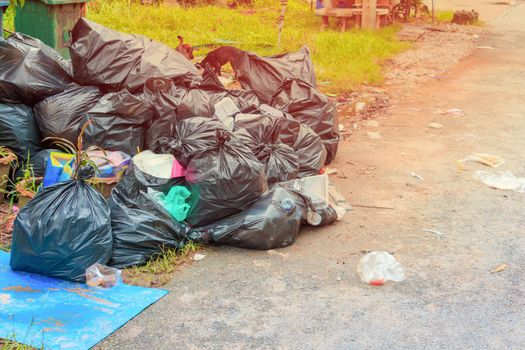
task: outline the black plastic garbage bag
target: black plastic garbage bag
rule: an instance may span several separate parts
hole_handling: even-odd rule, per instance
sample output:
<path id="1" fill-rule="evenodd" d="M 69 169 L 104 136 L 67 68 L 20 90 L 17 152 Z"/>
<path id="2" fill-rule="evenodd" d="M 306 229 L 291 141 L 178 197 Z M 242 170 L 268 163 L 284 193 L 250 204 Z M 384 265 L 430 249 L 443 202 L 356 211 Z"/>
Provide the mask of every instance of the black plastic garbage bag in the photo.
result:
<path id="1" fill-rule="evenodd" d="M 103 96 L 84 116 L 83 123 L 91 119 L 91 123 L 86 127 L 83 138 L 83 142 L 86 147 L 92 146 L 96 146 L 109 151 L 121 151 L 131 155 L 135 155 L 139 149 L 143 151 L 146 131 L 153 118 L 154 111 L 148 100 L 142 95 L 134 95 L 125 90 L 115 93 L 110 93 Z"/>
<path id="2" fill-rule="evenodd" d="M 39 40 L 20 33 L 14 33 L 5 41 L 0 34 L 0 102 L 26 104 L 31 106 L 49 96 L 62 92 L 71 81 L 70 73 L 70 62 L 64 59 L 54 50 Z"/>
<path id="3" fill-rule="evenodd" d="M 110 265 L 119 268 L 145 264 L 148 260 L 162 254 L 166 248 L 181 248 L 187 241 L 186 235 L 187 229 L 184 225 L 176 221 L 172 217 L 154 197 L 147 192 L 152 190 L 167 193 L 171 187 L 184 184 L 184 178 L 160 179 L 143 172 L 132 162 L 126 172 L 125 176 L 113 190 L 109 203 L 111 211 L 113 238 L 113 250 Z"/>
<path id="4" fill-rule="evenodd" d="M 293 244 L 300 231 L 301 222 L 306 220 L 306 206 L 302 197 L 292 191 L 278 187 L 264 193 L 252 206 L 241 212 L 222 219 L 210 225 L 190 230 L 189 237 L 193 240 L 198 242 L 219 244 L 251 249 L 270 249 L 286 247 Z"/>
<path id="5" fill-rule="evenodd" d="M 140 35 L 125 34 L 112 30 L 82 17 L 72 30 L 72 43 L 69 47 L 70 54 L 72 59 L 73 75 L 76 82 L 83 85 L 96 85 L 106 90 L 115 91 L 126 89 L 132 92 L 141 92 L 147 78 L 162 77 L 174 80 L 179 86 L 191 86 L 199 83 L 201 78 L 195 66 L 179 52 L 165 45 Z"/>
<path id="6" fill-rule="evenodd" d="M 185 178 L 192 187 L 192 191 L 198 198 L 192 207 L 186 220 L 191 226 L 202 226 L 243 210 L 253 203 L 267 188 L 266 176 L 264 172 L 264 167 L 253 154 L 248 147 L 244 145 L 238 137 L 226 130 L 219 121 L 205 118 L 191 118 L 178 122 L 174 139 L 168 144 L 168 149 L 186 169 Z"/>
<path id="7" fill-rule="evenodd" d="M 241 109 L 253 104 L 258 105 L 259 103 L 257 98 L 253 92 L 242 90 L 228 90 L 220 83 L 212 73 L 206 73 L 203 83 L 197 87 L 191 88 L 177 87 L 171 80 L 159 78 L 149 79 L 146 83 L 144 91 L 145 96 L 150 100 L 156 111 L 154 120 L 147 132 L 145 148 L 159 153 L 160 149 L 159 138 L 173 136 L 176 122 L 185 119 L 193 117 L 212 117 L 215 113 L 215 105 L 224 98 L 229 97 L 239 109 Z"/>
<path id="8" fill-rule="evenodd" d="M 269 103 L 276 92 L 278 87 L 288 78 L 296 78 L 304 80 L 316 87 L 316 81 L 315 72 L 308 48 L 304 46 L 299 51 L 271 57 L 262 57 L 250 52 L 243 51 L 236 56 L 233 63 L 233 67 L 238 81 L 240 82 L 243 89 L 252 90 L 259 99 L 261 103 Z"/>
<path id="9" fill-rule="evenodd" d="M 225 130 L 221 121 L 200 117 L 186 119 L 176 124 L 175 134 L 173 138 L 165 138 L 161 140 L 163 148 L 162 153 L 172 153 L 180 164 L 186 167 L 193 156 L 201 153 L 205 150 L 214 147 L 217 143 L 217 130 Z"/>
<path id="10" fill-rule="evenodd" d="M 45 189 L 38 193 L 18 214 L 14 225 L 11 255 L 11 267 L 15 270 L 38 273 L 44 275 L 79 282 L 85 282 L 85 269 L 95 263 L 107 264 L 111 255 L 112 240 L 110 212 L 108 205 L 102 195 L 80 179 L 56 184 Z"/>
<path id="11" fill-rule="evenodd" d="M 284 181 L 297 177 L 301 177 L 313 175 L 318 175 L 325 162 L 327 153 L 321 139 L 310 127 L 295 120 L 279 111 L 275 110 L 276 114 L 269 114 L 265 111 L 259 111 L 265 115 L 237 115 L 235 119 L 235 128 L 236 134 L 243 133 L 247 133 L 260 140 L 267 139 L 273 140 L 273 144 L 283 144 L 291 147 L 298 160 L 294 161 L 290 158 L 289 164 L 297 164 L 298 169 L 293 172 L 284 172 L 283 168 L 280 173 L 279 180 Z M 252 145 L 251 147 L 254 152 L 259 152 L 260 148 L 254 150 Z M 264 155 L 268 150 L 265 151 L 263 146 L 262 154 Z M 285 148 L 279 147 L 281 151 L 285 152 Z M 246 129 L 242 133 L 240 129 Z M 270 183 L 270 175 L 267 173 Z M 277 156 L 281 155 L 281 153 L 274 155 Z M 266 171 L 272 173 L 267 168 Z"/>
<path id="12" fill-rule="evenodd" d="M 235 135 L 239 137 L 245 145 L 249 147 L 257 158 L 264 165 L 268 183 L 271 184 L 277 182 L 285 181 L 297 178 L 299 167 L 299 162 L 298 157 L 294 149 L 281 141 L 280 136 L 282 129 L 286 124 L 287 120 L 284 118 L 277 118 L 261 115 L 248 115 L 245 114 L 237 116 L 234 127 Z"/>
<path id="13" fill-rule="evenodd" d="M 19 160 L 23 162 L 28 158 L 28 152 L 30 156 L 35 154 L 41 149 L 40 145 L 41 137 L 31 108 L 21 104 L 0 104 L 0 145 L 8 147 L 17 155 Z"/>
<path id="14" fill-rule="evenodd" d="M 333 160 L 337 152 L 340 137 L 338 127 L 337 109 L 335 103 L 330 101 L 328 97 L 320 92 L 312 85 L 307 82 L 297 79 L 288 79 L 277 89 L 277 93 L 273 97 L 270 105 L 284 112 L 288 113 L 295 119 L 302 123 L 309 125 L 321 138 L 328 152 L 326 162 L 329 163 Z"/>
<path id="15" fill-rule="evenodd" d="M 154 107 L 155 112 L 151 124 L 150 124 L 145 136 L 145 149 L 158 153 L 161 151 L 161 147 L 160 140 L 163 138 L 168 138 L 174 135 L 175 125 L 177 121 L 176 117 L 175 108 L 169 104 L 163 103 L 162 98 L 163 91 L 168 90 L 171 84 L 171 81 L 166 79 L 155 78 L 153 79 L 148 79 L 144 87 L 144 96 Z"/>
<path id="16" fill-rule="evenodd" d="M 97 87 L 86 87 L 75 85 L 70 85 L 68 89 L 61 93 L 47 98 L 34 106 L 35 117 L 43 138 L 52 137 L 58 137 L 66 139 L 76 145 L 78 136 L 82 127 L 85 114 L 99 101 L 103 94 Z"/>
<path id="17" fill-rule="evenodd" d="M 174 117 L 179 121 L 187 118 L 196 117 L 212 117 L 216 111 L 214 107 L 218 102 L 227 97 L 231 98 L 235 105 L 240 109 L 253 104 L 258 105 L 259 101 L 253 92 L 244 90 L 228 90 L 219 83 L 213 85 L 209 83 L 208 84 L 190 88 L 179 87 L 169 80 L 156 78 L 148 81 L 145 88 L 145 93 L 155 106 L 158 116 L 162 118 L 167 116 Z"/>

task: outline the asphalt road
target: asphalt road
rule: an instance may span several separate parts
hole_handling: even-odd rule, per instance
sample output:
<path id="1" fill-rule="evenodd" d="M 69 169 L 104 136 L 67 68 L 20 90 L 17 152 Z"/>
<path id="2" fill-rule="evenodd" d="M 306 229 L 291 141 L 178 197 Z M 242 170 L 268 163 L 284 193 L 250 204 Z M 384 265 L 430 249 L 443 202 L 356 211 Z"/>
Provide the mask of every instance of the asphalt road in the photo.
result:
<path id="1" fill-rule="evenodd" d="M 333 177 L 336 184 L 352 203 L 391 206 L 394 210 L 356 208 L 344 221 L 323 229 L 305 229 L 294 246 L 276 251 L 263 252 L 226 248 L 207 248 L 205 259 L 184 267 L 167 287 L 171 293 L 134 319 L 99 346 L 104 349 L 230 349 L 234 348 L 343 349 L 525 349 L 525 194 L 491 189 L 472 177 L 475 170 L 495 170 L 471 161 L 461 170 L 455 163 L 473 152 L 484 152 L 504 157 L 505 163 L 497 170 L 508 170 L 525 178 L 525 3 L 520 1 L 491 22 L 487 36 L 473 54 L 458 65 L 445 79 L 430 82 L 410 93 L 385 115 L 378 117 L 382 139 L 368 139 L 365 132 L 344 144 L 333 167 L 346 173 L 347 179 Z M 361 283 L 355 271 L 363 251 L 385 250 L 393 254 L 407 269 L 407 281 L 374 287 Z M 461 108 L 465 115 L 436 114 L 433 109 Z M 490 269 L 502 263 L 507 264 L 506 270 L 491 274 Z M 442 232 L 442 236 L 422 231 L 425 227 Z M 431 122 L 443 124 L 441 129 L 428 128 Z M 419 174 L 424 180 L 410 176 L 410 171 Z M 374 170 L 370 172 L 359 171 L 367 167 Z"/>

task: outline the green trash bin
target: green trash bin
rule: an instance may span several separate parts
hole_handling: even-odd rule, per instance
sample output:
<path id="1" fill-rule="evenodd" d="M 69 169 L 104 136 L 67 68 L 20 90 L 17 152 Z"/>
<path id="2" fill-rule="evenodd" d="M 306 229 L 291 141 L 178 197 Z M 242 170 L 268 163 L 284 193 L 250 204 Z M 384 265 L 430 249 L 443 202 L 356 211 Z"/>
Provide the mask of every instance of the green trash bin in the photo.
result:
<path id="1" fill-rule="evenodd" d="M 69 58 L 69 53 L 67 47 L 70 36 L 70 32 L 81 16 L 84 16 L 86 11 L 86 3 L 90 0 L 26 0 L 23 6 L 18 5 L 16 8 L 15 21 L 15 30 L 39 39 L 48 45 L 54 48 L 65 57 Z"/>

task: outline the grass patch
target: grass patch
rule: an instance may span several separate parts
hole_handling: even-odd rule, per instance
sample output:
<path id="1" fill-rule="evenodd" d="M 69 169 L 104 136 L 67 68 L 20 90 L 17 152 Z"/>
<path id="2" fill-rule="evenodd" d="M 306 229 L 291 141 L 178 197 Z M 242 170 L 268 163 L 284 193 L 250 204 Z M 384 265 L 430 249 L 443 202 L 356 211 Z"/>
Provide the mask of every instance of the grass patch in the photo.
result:
<path id="1" fill-rule="evenodd" d="M 311 50 L 319 81 L 329 81 L 328 90 L 336 92 L 350 90 L 364 83 L 378 84 L 383 81 L 381 62 L 407 48 L 409 44 L 401 43 L 394 37 L 398 27 L 394 26 L 375 31 L 354 30 L 344 33 L 338 32 L 333 20 L 332 28 L 324 32 L 320 31 L 320 18 L 310 12 L 310 4 L 301 0 L 289 0 L 282 37 L 282 48 L 277 48 L 277 21 L 280 10 L 280 2 L 272 0 L 256 0 L 253 8 L 230 9 L 213 6 L 186 8 L 167 6 L 143 6 L 133 3 L 129 6 L 127 1 L 119 0 L 95 0 L 89 4 L 88 17 L 93 20 L 113 29 L 129 33 L 142 34 L 173 47 L 178 45 L 177 35 L 185 36 L 185 41 L 195 46 L 210 45 L 197 50 L 196 56 L 206 54 L 212 44 L 218 46 L 220 42 L 229 41 L 235 42 L 235 46 L 264 55 L 270 55 L 296 50 L 304 44 L 308 45 Z"/>
<path id="2" fill-rule="evenodd" d="M 128 284 L 149 287 L 159 287 L 165 284 L 171 280 L 172 275 L 179 267 L 190 259 L 196 251 L 202 249 L 202 245 L 192 242 L 190 242 L 180 249 L 167 249 L 158 257 L 141 266 L 126 269 L 122 271 L 123 281 Z"/>
<path id="3" fill-rule="evenodd" d="M 9 6 L 3 16 L 3 27 L 11 31 L 14 31 L 14 8 L 11 6 Z M 5 31 L 4 33 L 4 37 L 7 37 L 8 35 Z"/>
<path id="4" fill-rule="evenodd" d="M 12 334 L 8 339 L 2 338 L 0 338 L 0 350 L 36 350 L 38 349 L 31 346 L 20 343 L 16 340 L 16 336 Z"/>
<path id="5" fill-rule="evenodd" d="M 441 23 L 447 22 L 451 22 L 453 18 L 454 12 L 453 10 L 438 10 L 435 12 L 435 16 L 438 22 Z"/>

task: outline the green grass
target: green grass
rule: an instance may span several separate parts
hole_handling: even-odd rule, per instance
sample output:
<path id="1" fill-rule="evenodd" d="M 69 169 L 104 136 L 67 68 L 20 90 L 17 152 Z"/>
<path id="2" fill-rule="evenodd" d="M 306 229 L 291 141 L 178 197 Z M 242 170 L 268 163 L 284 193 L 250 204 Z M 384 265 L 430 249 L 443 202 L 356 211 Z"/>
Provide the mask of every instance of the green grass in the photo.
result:
<path id="1" fill-rule="evenodd" d="M 96 0 L 90 4 L 88 17 L 93 20 L 111 28 L 124 32 L 142 34 L 173 47 L 178 45 L 177 35 L 185 36 L 185 41 L 195 46 L 217 43 L 218 39 L 235 41 L 239 47 L 263 55 L 269 55 L 296 50 L 306 43 L 311 49 L 319 81 L 331 81 L 327 90 L 334 91 L 350 90 L 364 83 L 379 84 L 383 79 L 381 62 L 409 46 L 396 40 L 395 35 L 397 27 L 390 27 L 375 32 L 355 30 L 344 33 L 338 32 L 333 20 L 331 30 L 320 32 L 320 18 L 311 13 L 309 3 L 301 0 L 289 0 L 282 37 L 282 49 L 277 48 L 277 21 L 280 9 L 279 1 L 271 0 L 256 0 L 253 9 L 240 8 L 235 10 L 211 6 L 188 8 L 161 6 L 143 6 L 133 3 L 129 7 L 127 1 L 117 0 Z M 196 55 L 203 55 L 211 48 L 207 47 L 196 51 Z"/>
<path id="2" fill-rule="evenodd" d="M 163 252 L 163 254 L 145 264 L 146 265 L 125 269 L 123 272 L 123 280 L 128 284 L 150 287 L 159 287 L 170 281 L 172 275 L 178 268 L 181 265 L 190 259 L 193 255 L 193 253 L 201 249 L 201 245 L 190 241 L 182 249 L 169 249 Z"/>
<path id="3" fill-rule="evenodd" d="M 435 14 L 435 16 L 438 22 L 440 23 L 451 22 L 452 18 L 453 18 L 454 12 L 453 10 L 437 10 Z"/>
<path id="4" fill-rule="evenodd" d="M 32 350 L 36 348 L 20 343 L 19 343 L 15 340 L 5 339 L 0 338 L 0 350 Z"/>
<path id="5" fill-rule="evenodd" d="M 4 13 L 3 20 L 3 27 L 9 30 L 13 31 L 14 29 L 14 10 L 10 5 L 6 11 L 6 13 Z M 4 36 L 7 36 L 7 33 L 4 33 Z"/>

